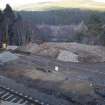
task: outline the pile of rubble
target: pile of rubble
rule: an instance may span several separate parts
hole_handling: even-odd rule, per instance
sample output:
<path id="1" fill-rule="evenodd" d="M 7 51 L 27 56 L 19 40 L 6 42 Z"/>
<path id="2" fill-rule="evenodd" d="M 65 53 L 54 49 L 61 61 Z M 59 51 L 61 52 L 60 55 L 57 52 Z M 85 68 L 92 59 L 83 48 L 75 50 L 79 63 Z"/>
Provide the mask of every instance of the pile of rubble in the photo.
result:
<path id="1" fill-rule="evenodd" d="M 75 57 L 73 59 L 77 59 L 75 62 L 79 62 L 77 61 L 82 62 L 93 63 L 100 62 L 104 62 L 105 60 L 105 47 L 99 46 L 95 46 L 82 44 L 76 43 L 56 43 L 51 42 L 44 44 L 50 48 L 55 48 L 59 50 L 61 50 L 59 54 L 58 55 L 58 56 L 61 55 L 62 51 L 63 51 L 63 56 L 60 56 L 60 59 L 63 59 L 65 56 L 67 59 L 66 61 L 70 61 L 73 62 L 75 61 L 70 60 L 73 58 L 71 57 Z M 63 60 L 65 61 L 65 59 Z M 64 53 L 65 52 L 67 53 Z"/>
<path id="2" fill-rule="evenodd" d="M 105 47 L 99 46 L 94 46 L 82 44 L 76 43 L 59 43 L 47 42 L 49 43 L 44 43 L 39 45 L 37 44 L 31 43 L 25 46 L 22 46 L 16 49 L 19 51 L 30 52 L 32 54 L 38 55 L 41 56 L 49 57 L 59 60 L 66 62 L 85 62 L 89 63 L 104 62 L 105 60 Z"/>

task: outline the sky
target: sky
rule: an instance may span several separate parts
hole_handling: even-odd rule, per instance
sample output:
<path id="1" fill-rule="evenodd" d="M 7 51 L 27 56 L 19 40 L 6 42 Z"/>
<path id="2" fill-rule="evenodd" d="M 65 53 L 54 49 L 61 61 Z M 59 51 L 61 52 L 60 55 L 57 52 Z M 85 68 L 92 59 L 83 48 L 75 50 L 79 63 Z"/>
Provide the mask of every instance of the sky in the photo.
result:
<path id="1" fill-rule="evenodd" d="M 31 3 L 46 2 L 50 2 L 48 1 L 54 2 L 59 1 L 61 0 L 0 0 L 0 7 L 3 8 L 4 8 L 7 3 L 9 3 L 13 8 L 17 6 Z"/>
<path id="2" fill-rule="evenodd" d="M 0 0 L 0 8 L 3 8 L 1 9 L 5 8 L 5 6 L 8 2 L 13 8 L 20 5 L 22 5 L 32 3 L 45 2 L 49 2 L 49 1 L 53 2 L 58 1 L 62 1 L 60 0 Z M 105 0 L 92 0 L 95 1 L 100 2 L 104 2 L 105 4 Z"/>
<path id="3" fill-rule="evenodd" d="M 105 4 L 105 0 L 93 0 L 99 2 L 104 2 Z"/>

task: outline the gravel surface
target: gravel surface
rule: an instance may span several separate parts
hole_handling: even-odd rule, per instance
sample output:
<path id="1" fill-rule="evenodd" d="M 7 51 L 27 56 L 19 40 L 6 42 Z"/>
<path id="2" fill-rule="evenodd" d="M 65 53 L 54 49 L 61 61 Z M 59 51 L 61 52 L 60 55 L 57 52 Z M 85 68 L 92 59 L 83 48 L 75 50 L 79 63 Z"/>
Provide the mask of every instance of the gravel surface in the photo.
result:
<path id="1" fill-rule="evenodd" d="M 40 55 L 31 54 L 25 55 L 24 53 L 20 53 L 18 57 L 19 58 L 9 62 L 6 62 L 4 65 L 0 66 L 0 74 L 15 80 L 16 82 L 20 83 L 29 88 L 32 88 L 38 90 L 38 91 L 48 95 L 53 96 L 56 98 L 66 101 L 73 104 L 74 105 L 105 105 L 105 100 L 104 102 L 105 95 L 104 90 L 105 92 L 105 63 L 101 61 L 103 61 L 105 56 L 104 55 L 104 47 L 96 46 L 90 46 L 73 43 L 65 44 L 56 44 L 50 43 L 49 45 L 45 44 L 44 45 L 40 45 L 43 49 L 39 51 L 45 52 L 40 56 Z M 42 55 L 49 52 L 45 51 L 45 49 L 47 49 L 52 46 L 56 49 L 57 48 L 61 49 L 60 50 L 69 52 L 69 54 L 67 53 L 64 55 L 70 55 L 68 54 L 73 55 L 72 61 L 74 61 L 74 57 L 76 60 L 77 55 L 82 58 L 82 62 L 71 62 L 65 61 L 67 62 L 60 61 L 53 57 L 47 57 Z M 59 71 L 54 70 L 56 66 L 59 67 Z M 98 61 L 100 61 L 100 62 L 101 63 L 97 62 Z M 68 58 L 67 56 L 66 59 Z"/>
<path id="2" fill-rule="evenodd" d="M 77 105 L 97 105 L 97 104 L 101 105 L 105 105 L 103 98 L 104 95 L 102 94 L 104 90 L 103 88 L 102 90 L 102 86 L 105 86 L 105 64 L 103 63 L 97 63 L 89 64 L 83 63 L 85 64 L 79 63 L 66 63 L 59 61 L 58 61 L 55 59 L 48 58 L 40 56 L 31 55 L 25 56 L 22 55 L 19 59 L 12 62 L 9 62 L 0 68 L 0 74 L 6 76 L 15 80 L 19 83 L 21 83 L 30 88 L 30 87 L 46 94 L 51 95 L 52 95 L 59 98 L 76 104 Z M 55 72 L 54 69 L 55 65 L 59 66 L 59 68 L 60 68 L 58 72 Z M 46 69 L 48 69 L 52 72 L 46 72 L 49 70 Z M 96 88 L 99 87 L 98 89 Z M 85 100 L 80 100 L 83 99 Z"/>

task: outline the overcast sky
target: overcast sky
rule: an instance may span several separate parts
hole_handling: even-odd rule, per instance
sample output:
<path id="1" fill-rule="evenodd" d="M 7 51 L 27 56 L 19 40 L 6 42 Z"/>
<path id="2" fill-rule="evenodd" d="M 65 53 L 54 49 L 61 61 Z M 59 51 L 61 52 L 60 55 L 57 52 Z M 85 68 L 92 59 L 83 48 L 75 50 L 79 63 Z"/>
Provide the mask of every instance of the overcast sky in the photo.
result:
<path id="1" fill-rule="evenodd" d="M 104 2 L 105 4 L 105 0 L 93 0 L 99 2 Z"/>
<path id="2" fill-rule="evenodd" d="M 2 0 L 0 1 L 0 5 L 3 9 L 8 2 L 12 7 L 15 7 L 21 5 L 32 3 L 45 2 L 47 2 L 52 1 L 50 2 L 61 1 L 59 0 Z"/>
<path id="3" fill-rule="evenodd" d="M 20 5 L 32 3 L 45 2 L 49 2 L 49 1 L 53 2 L 58 1 L 62 1 L 60 0 L 0 0 L 0 7 L 3 8 L 4 8 L 7 3 L 8 3 L 13 7 L 15 7 Z M 101 2 L 105 2 L 105 0 L 92 0 L 94 1 Z"/>

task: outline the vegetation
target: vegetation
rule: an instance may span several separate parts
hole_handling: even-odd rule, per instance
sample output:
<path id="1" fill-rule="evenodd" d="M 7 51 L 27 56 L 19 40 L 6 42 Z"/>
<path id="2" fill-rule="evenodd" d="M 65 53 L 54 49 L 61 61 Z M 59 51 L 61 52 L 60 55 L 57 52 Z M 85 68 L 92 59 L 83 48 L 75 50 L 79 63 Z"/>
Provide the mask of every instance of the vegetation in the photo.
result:
<path id="1" fill-rule="evenodd" d="M 101 19 L 102 17 L 102 21 L 105 22 L 105 12 L 91 11 L 87 10 L 73 9 L 60 9 L 62 10 L 58 10 L 42 11 L 21 11 L 19 12 L 24 20 L 29 21 L 29 20 L 36 24 L 42 24 L 57 25 L 64 25 L 77 24 L 81 22 L 81 21 L 85 21 L 83 22 L 87 23 L 89 19 L 92 14 L 97 14 L 97 17 L 98 15 Z"/>
<path id="2" fill-rule="evenodd" d="M 93 34 L 97 36 L 103 31 L 102 25 L 103 27 L 104 23 L 102 19 L 99 15 L 95 14 L 92 14 L 90 17 L 87 25 L 89 29 L 89 33 Z"/>
<path id="3" fill-rule="evenodd" d="M 38 39 L 36 38 L 38 37 L 34 38 L 31 36 L 35 36 L 33 37 L 37 36 L 36 33 L 37 30 L 34 25 L 33 27 L 32 24 L 31 25 L 28 21 L 24 21 L 19 13 L 14 13 L 14 12 L 11 7 L 7 4 L 5 9 L 2 11 L 0 11 L 0 45 L 2 45 L 2 43 L 6 43 L 10 45 L 21 45 L 29 43 L 32 39 L 34 40 Z"/>
<path id="4" fill-rule="evenodd" d="M 38 42 L 40 40 L 48 39 L 49 41 L 49 38 L 53 37 L 54 35 L 51 36 L 50 31 L 49 33 L 50 29 L 45 27 L 44 26 L 44 31 L 40 30 L 35 26 L 38 24 L 45 25 L 43 24 L 52 25 L 63 25 L 78 24 L 82 21 L 84 21 L 84 22 L 88 28 L 88 32 L 78 32 L 77 35 L 72 38 L 73 39 L 67 35 L 72 34 L 72 28 L 70 34 L 70 29 L 67 29 L 67 30 L 66 34 L 64 31 L 64 36 L 62 33 L 58 33 L 61 35 L 60 37 L 56 35 L 55 37 L 57 38 L 61 38 L 59 40 L 69 41 L 84 42 L 84 39 L 88 38 L 88 43 L 89 45 L 91 40 L 96 44 L 98 44 L 105 45 L 105 34 L 104 27 L 103 27 L 105 24 L 105 12 L 94 11 L 75 9 L 63 9 L 44 11 L 29 11 L 13 12 L 11 7 L 8 4 L 6 8 L 4 11 L 0 11 L 0 35 L 0 40 L 8 42 L 7 41 L 9 40 L 8 44 L 13 44 L 20 45 L 28 43 L 31 41 L 35 43 L 37 38 Z M 46 31 L 45 36 L 43 33 L 43 36 L 41 32 Z M 1 38 L 2 34 L 3 36 L 3 38 Z M 65 31 L 65 29 L 62 30 Z"/>
<path id="5" fill-rule="evenodd" d="M 77 34 L 74 40 L 77 42 L 82 43 L 83 39 L 85 36 L 86 35 L 82 32 L 81 32 Z"/>

